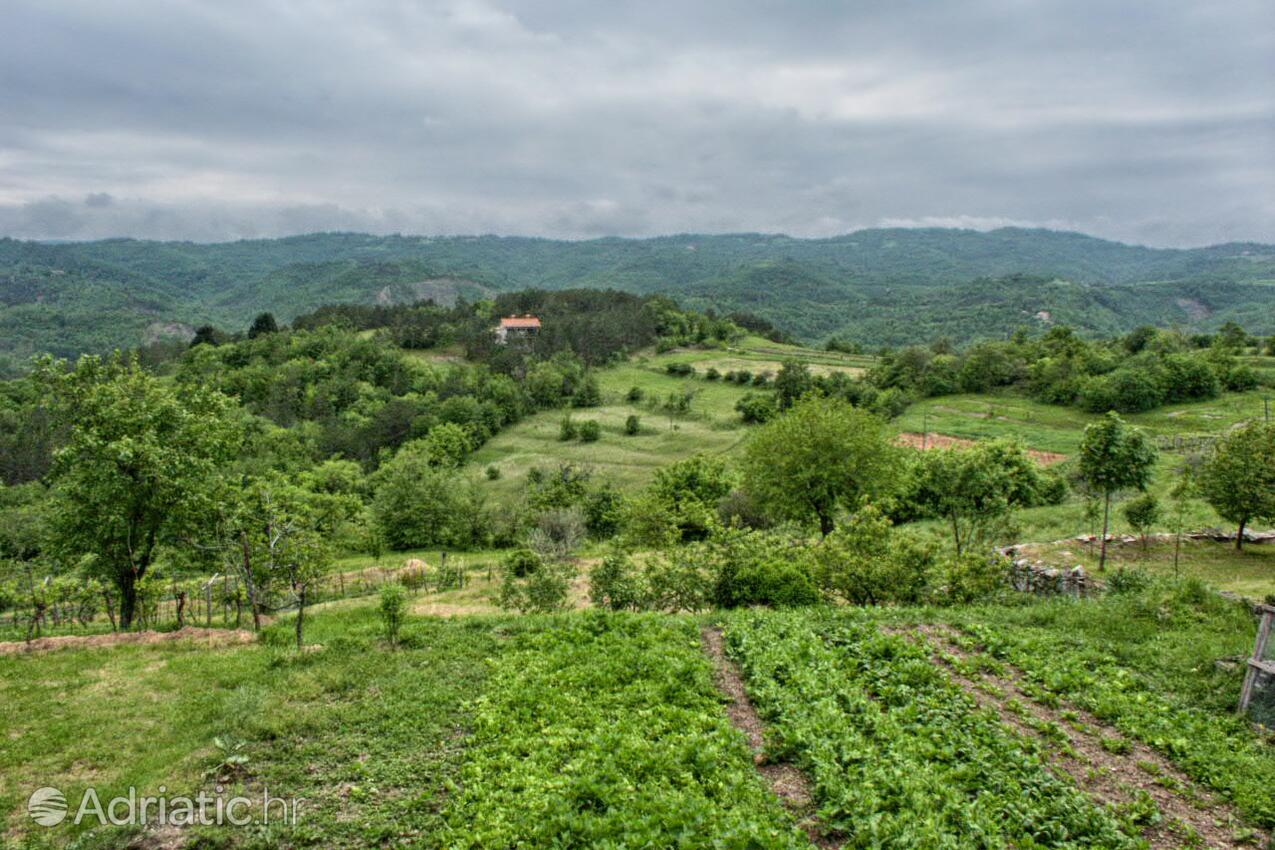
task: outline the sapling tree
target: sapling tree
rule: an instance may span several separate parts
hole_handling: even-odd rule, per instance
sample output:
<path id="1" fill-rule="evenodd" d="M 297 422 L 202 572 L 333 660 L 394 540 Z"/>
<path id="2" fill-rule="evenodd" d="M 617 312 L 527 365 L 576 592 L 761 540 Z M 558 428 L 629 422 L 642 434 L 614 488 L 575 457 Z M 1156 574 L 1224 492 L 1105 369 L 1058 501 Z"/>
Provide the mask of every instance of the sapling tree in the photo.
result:
<path id="1" fill-rule="evenodd" d="M 1253 520 L 1275 520 L 1275 425 L 1253 421 L 1218 438 L 1199 470 L 1198 485 L 1203 496 L 1222 518 L 1237 524 L 1236 550 L 1242 549 L 1245 528 Z"/>
<path id="2" fill-rule="evenodd" d="M 407 595 L 403 586 L 397 582 L 386 584 L 380 589 L 379 612 L 387 639 L 392 647 L 397 647 L 399 633 L 406 614 L 407 604 Z"/>
<path id="3" fill-rule="evenodd" d="M 1141 430 L 1130 426 L 1115 412 L 1109 412 L 1101 419 L 1087 426 L 1081 441 L 1078 468 L 1079 474 L 1089 489 L 1103 498 L 1103 514 L 1099 570 L 1105 569 L 1111 501 L 1118 492 L 1133 489 L 1144 491 L 1150 481 L 1156 457 L 1155 448 Z"/>
<path id="4" fill-rule="evenodd" d="M 1159 522 L 1161 517 L 1161 510 L 1159 502 L 1153 493 L 1143 493 L 1127 502 L 1123 508 L 1124 516 L 1131 527 L 1139 534 L 1144 552 L 1148 546 L 1148 534 L 1151 528 Z"/>
<path id="5" fill-rule="evenodd" d="M 1178 477 L 1170 491 L 1171 509 L 1169 517 L 1174 533 L 1174 554 L 1173 565 L 1175 578 L 1179 577 L 1180 549 L 1186 521 L 1195 490 L 1195 467 L 1188 461 L 1179 471 Z"/>

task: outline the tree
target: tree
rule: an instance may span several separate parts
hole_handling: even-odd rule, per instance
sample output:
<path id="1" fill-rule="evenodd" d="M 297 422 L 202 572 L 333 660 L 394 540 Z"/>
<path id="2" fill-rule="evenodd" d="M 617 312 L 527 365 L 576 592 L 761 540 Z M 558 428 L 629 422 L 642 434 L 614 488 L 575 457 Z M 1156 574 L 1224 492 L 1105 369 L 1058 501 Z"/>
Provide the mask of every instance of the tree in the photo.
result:
<path id="1" fill-rule="evenodd" d="M 837 510 L 857 506 L 863 497 L 878 497 L 893 488 L 898 468 L 898 450 L 893 446 L 880 419 L 845 402 L 829 398 L 808 397 L 796 403 L 789 411 L 761 427 L 745 448 L 743 465 L 746 488 L 775 515 L 799 521 L 816 520 L 824 537 L 834 529 Z"/>
<path id="2" fill-rule="evenodd" d="M 808 366 L 804 363 L 793 359 L 787 359 L 783 363 L 775 379 L 775 385 L 780 410 L 787 410 L 812 388 L 812 380 Z"/>
<path id="3" fill-rule="evenodd" d="M 276 333 L 279 329 L 275 319 L 271 312 L 263 312 L 256 316 L 249 329 L 247 335 L 249 339 L 254 339 L 260 335 Z"/>
<path id="4" fill-rule="evenodd" d="M 997 441 L 993 443 L 981 443 L 969 449 L 951 449 L 924 453 L 919 461 L 917 503 L 922 507 L 947 520 L 952 531 L 955 553 L 958 557 L 977 539 L 987 536 L 1009 520 L 1012 509 L 1037 502 L 1040 474 L 1021 446 L 1011 441 Z"/>
<path id="5" fill-rule="evenodd" d="M 373 515 L 391 549 L 400 550 L 439 545 L 465 545 L 471 541 L 475 515 L 479 508 L 474 488 L 452 470 L 436 466 L 426 446 L 408 443 L 375 474 L 376 485 L 371 507 Z"/>
<path id="6" fill-rule="evenodd" d="M 1249 522 L 1256 519 L 1275 519 L 1275 425 L 1253 422 L 1219 437 L 1201 467 L 1198 480 L 1199 488 L 1206 501 L 1225 519 L 1237 524 L 1236 550 L 1242 549 L 1244 531 Z"/>
<path id="7" fill-rule="evenodd" d="M 1144 493 L 1126 503 L 1123 509 L 1125 517 L 1129 524 L 1139 533 L 1144 551 L 1148 544 L 1147 537 L 1149 530 L 1161 519 L 1161 509 L 1158 501 L 1153 493 Z"/>
<path id="8" fill-rule="evenodd" d="M 1171 520 L 1175 538 L 1174 545 L 1174 577 L 1178 578 L 1181 543 L 1187 516 L 1196 487 L 1195 482 L 1196 473 L 1194 467 L 1188 462 L 1180 469 L 1178 478 L 1170 492 L 1170 496 L 1173 507 L 1171 515 Z"/>
<path id="9" fill-rule="evenodd" d="M 85 356 L 74 367 L 47 358 L 38 365 L 38 378 L 48 390 L 58 419 L 68 432 L 67 444 L 56 453 L 51 476 L 56 485 L 51 523 L 52 548 L 69 561 L 91 553 L 93 574 L 116 585 L 120 592 L 120 628 L 128 629 L 135 618 L 139 587 L 164 543 L 175 542 L 215 513 L 214 499 L 224 466 L 232 459 L 241 440 L 242 431 L 232 415 L 231 399 L 201 386 L 174 386 L 142 370 L 136 361 Z"/>
<path id="10" fill-rule="evenodd" d="M 1104 505 L 1099 570 L 1105 569 L 1111 500 L 1116 493 L 1130 489 L 1144 490 L 1150 481 L 1157 452 L 1141 429 L 1130 427 L 1117 413 L 1108 412 L 1104 417 L 1086 427 L 1080 446 L 1078 469 L 1079 475 L 1089 489 L 1102 496 Z"/>

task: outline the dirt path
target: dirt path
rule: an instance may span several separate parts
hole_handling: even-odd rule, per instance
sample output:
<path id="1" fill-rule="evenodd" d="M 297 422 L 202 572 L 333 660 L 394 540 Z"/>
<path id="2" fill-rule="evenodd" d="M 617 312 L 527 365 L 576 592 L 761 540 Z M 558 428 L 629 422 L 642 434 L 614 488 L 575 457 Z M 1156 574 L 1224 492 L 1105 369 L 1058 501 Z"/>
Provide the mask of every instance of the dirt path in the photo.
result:
<path id="1" fill-rule="evenodd" d="M 968 673 L 957 668 L 957 661 L 978 658 L 955 643 L 956 632 L 948 627 L 927 625 L 911 629 L 888 630 L 927 644 L 934 651 L 933 660 L 982 707 L 997 714 L 1002 721 L 1023 736 L 1044 742 L 1051 767 L 1070 776 L 1083 791 L 1100 803 L 1122 806 L 1149 797 L 1160 811 L 1160 820 L 1144 825 L 1142 835 L 1154 848 L 1174 848 L 1186 845 L 1225 848 L 1265 846 L 1270 837 L 1246 828 L 1232 807 L 1196 786 L 1188 776 L 1155 750 L 1129 738 L 1091 714 L 1068 704 L 1055 709 L 1035 701 L 1021 688 L 1022 672 L 1007 667 L 1004 676 L 986 671 Z"/>
<path id="2" fill-rule="evenodd" d="M 253 642 L 257 638 L 253 632 L 245 630 L 213 629 L 188 627 L 170 632 L 121 632 L 105 634 L 42 637 L 31 641 L 0 642 L 0 655 L 20 654 L 30 652 L 44 652 L 62 649 L 72 649 L 96 647 L 109 647 L 126 644 L 154 644 L 186 640 L 195 641 L 207 646 L 221 646 Z"/>
<path id="3" fill-rule="evenodd" d="M 704 628 L 701 633 L 704 648 L 714 665 L 714 680 L 718 689 L 728 700 L 726 707 L 728 716 L 734 726 L 745 733 L 754 755 L 754 764 L 773 792 L 798 820 L 798 824 L 816 846 L 831 849 L 840 845 L 823 835 L 814 817 L 811 784 L 809 778 L 792 764 L 767 762 L 764 752 L 764 740 L 765 726 L 748 696 L 738 668 L 725 652 L 722 633 L 719 628 Z"/>
<path id="4" fill-rule="evenodd" d="M 922 434 L 911 432 L 904 432 L 897 435 L 895 440 L 897 444 L 925 450 L 957 448 L 967 448 L 976 444 L 977 441 L 933 432 Z M 1050 466 L 1066 460 L 1067 455 L 1027 448 L 1026 452 L 1034 461 L 1042 466 Z"/>

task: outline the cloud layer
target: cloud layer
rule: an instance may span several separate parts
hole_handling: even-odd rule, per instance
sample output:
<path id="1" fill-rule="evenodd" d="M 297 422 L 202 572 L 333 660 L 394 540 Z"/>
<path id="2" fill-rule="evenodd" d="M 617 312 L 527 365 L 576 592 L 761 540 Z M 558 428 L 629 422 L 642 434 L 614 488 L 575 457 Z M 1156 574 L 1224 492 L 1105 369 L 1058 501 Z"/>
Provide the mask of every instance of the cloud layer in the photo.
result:
<path id="1" fill-rule="evenodd" d="M 337 229 L 375 232 L 508 233 L 571 237 L 703 231 L 775 231 L 814 236 L 885 224 L 988 227 L 1009 223 L 1062 227 L 1156 245 L 1190 245 L 1232 240 L 1275 241 L 1275 6 L 1267 0 L 1015 0 L 808 2 L 509 0 L 208 0 L 10 0 L 0 35 L 0 233 L 29 238 L 137 237 L 214 240 Z"/>

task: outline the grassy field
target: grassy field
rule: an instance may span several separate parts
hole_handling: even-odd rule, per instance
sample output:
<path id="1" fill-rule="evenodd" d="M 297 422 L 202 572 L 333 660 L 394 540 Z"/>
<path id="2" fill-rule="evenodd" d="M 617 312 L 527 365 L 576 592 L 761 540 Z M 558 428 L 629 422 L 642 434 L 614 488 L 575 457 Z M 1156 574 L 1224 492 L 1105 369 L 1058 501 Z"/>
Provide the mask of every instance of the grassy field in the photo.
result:
<path id="1" fill-rule="evenodd" d="M 1198 578 L 1219 589 L 1234 592 L 1258 600 L 1275 593 L 1275 545 L 1250 545 L 1238 552 L 1231 543 L 1194 540 L 1183 540 L 1176 574 Z M 1123 568 L 1143 571 L 1158 576 L 1174 576 L 1174 543 L 1158 540 L 1149 540 L 1145 550 L 1141 542 L 1109 546 L 1107 566 L 1108 573 Z M 1023 554 L 1030 557 L 1038 557 L 1050 563 L 1083 565 L 1092 572 L 1098 563 L 1098 546 L 1076 543 L 1043 543 L 1024 547 Z"/>

